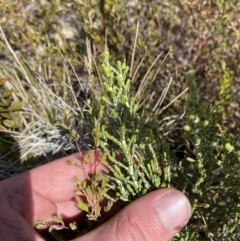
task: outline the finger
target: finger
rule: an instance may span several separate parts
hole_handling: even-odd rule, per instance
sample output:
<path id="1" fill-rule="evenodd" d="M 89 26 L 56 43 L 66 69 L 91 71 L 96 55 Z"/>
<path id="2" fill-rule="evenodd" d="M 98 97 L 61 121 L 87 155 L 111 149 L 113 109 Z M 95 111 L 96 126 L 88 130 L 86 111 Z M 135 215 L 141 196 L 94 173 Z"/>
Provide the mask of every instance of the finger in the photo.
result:
<path id="1" fill-rule="evenodd" d="M 74 190 L 77 188 L 72 184 L 72 179 L 76 176 L 82 181 L 86 179 L 90 175 L 88 173 L 99 172 L 103 169 L 103 165 L 100 164 L 100 152 L 92 152 L 89 157 L 89 162 L 87 165 L 82 159 L 89 153 L 87 152 L 83 153 L 77 153 L 57 160 L 48 164 L 39 167 L 35 169 L 30 172 L 31 178 L 31 183 L 32 189 L 53 202 L 62 202 L 70 200 L 74 195 Z M 82 167 L 78 168 L 69 164 L 70 161 L 75 161 Z"/>
<path id="2" fill-rule="evenodd" d="M 81 213 L 79 209 L 76 205 L 76 196 L 74 192 L 76 188 L 72 182 L 73 177 L 77 176 L 81 181 L 85 180 L 89 173 L 100 172 L 105 168 L 99 163 L 100 159 L 100 152 L 94 152 L 89 157 L 89 164 L 85 164 L 83 161 L 83 157 L 90 153 L 84 151 L 82 156 L 78 153 L 62 158 L 29 171 L 12 178 L 2 181 L 2 187 L 9 193 L 8 197 L 12 204 L 30 224 L 34 224 L 38 220 L 51 221 L 53 215 L 57 215 L 62 216 L 66 219 L 72 217 L 77 218 Z M 69 161 L 75 161 L 83 167 L 79 168 L 69 165 Z"/>
<path id="3" fill-rule="evenodd" d="M 110 220 L 96 229 L 77 239 L 74 241 L 96 241 L 94 240 L 103 241 L 108 240 L 117 241 L 121 241 L 125 240 L 132 241 L 136 240 L 141 241 L 166 241 L 170 239 L 185 226 L 191 216 L 191 207 L 190 203 L 184 194 L 174 189 L 161 189 L 148 194 L 142 197 L 130 204 Z"/>
<path id="4" fill-rule="evenodd" d="M 36 192 L 43 197 L 54 203 L 59 203 L 67 201 L 73 198 L 76 187 L 72 184 L 72 179 L 76 176 L 82 181 L 88 177 L 89 173 L 99 172 L 105 168 L 99 162 L 100 158 L 100 154 L 98 151 L 97 153 L 93 152 L 90 157 L 90 163 L 86 165 L 83 161 L 83 157 L 89 152 L 84 152 L 81 156 L 79 152 L 74 154 L 57 160 L 28 171 L 8 180 L 5 180 L 5 185 L 13 190 L 23 190 L 27 196 L 27 192 L 32 192 L 32 190 Z M 82 165 L 82 168 L 78 168 L 70 165 L 69 162 L 71 161 L 75 161 L 81 165 Z"/>
<path id="5" fill-rule="evenodd" d="M 44 241 L 44 239 L 39 236 L 28 222 L 22 218 L 21 214 L 18 213 L 18 210 L 16 210 L 12 207 L 12 203 L 4 196 L 9 195 L 5 193 L 0 202 L 0 210 L 1 214 L 0 217 L 0 234 L 1 240 L 7 241 L 18 240 L 29 240 L 40 241 Z"/>

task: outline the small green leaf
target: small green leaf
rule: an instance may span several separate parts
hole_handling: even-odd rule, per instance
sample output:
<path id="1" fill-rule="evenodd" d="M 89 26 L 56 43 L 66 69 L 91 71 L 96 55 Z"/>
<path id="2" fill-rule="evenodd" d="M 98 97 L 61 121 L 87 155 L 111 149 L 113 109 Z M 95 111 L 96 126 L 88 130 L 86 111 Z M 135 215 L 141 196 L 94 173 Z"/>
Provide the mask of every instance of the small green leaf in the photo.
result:
<path id="1" fill-rule="evenodd" d="M 113 202 L 110 200 L 108 200 L 108 202 L 106 206 L 104 207 L 104 211 L 107 212 L 109 212 L 110 211 L 112 206 L 113 206 Z"/>
<path id="2" fill-rule="evenodd" d="M 190 162 L 194 163 L 195 161 L 193 158 L 189 157 L 187 157 L 186 160 Z"/>
<path id="3" fill-rule="evenodd" d="M 87 184 L 85 180 L 83 183 L 82 181 L 82 185 L 81 183 L 83 189 L 85 189 Z"/>
<path id="4" fill-rule="evenodd" d="M 73 140 L 77 140 L 77 134 L 76 130 L 72 130 L 71 129 L 70 134 Z"/>
<path id="5" fill-rule="evenodd" d="M 37 221 L 35 224 L 35 227 L 38 229 L 46 229 L 49 225 L 45 222 L 41 221 Z"/>
<path id="6" fill-rule="evenodd" d="M 230 143 L 226 143 L 225 145 L 225 149 L 229 152 L 231 152 L 235 149 L 234 148 Z"/>
<path id="7" fill-rule="evenodd" d="M 77 230 L 78 229 L 77 224 L 76 222 L 72 222 L 74 223 L 70 223 L 69 226 L 71 230 Z"/>
<path id="8" fill-rule="evenodd" d="M 87 204 L 81 201 L 78 201 L 77 203 L 77 207 L 82 210 L 86 212 L 89 212 L 89 209 Z"/>
<path id="9" fill-rule="evenodd" d="M 3 111 L 2 113 L 0 108 L 0 117 L 1 116 L 7 119 L 12 119 L 12 117 L 9 113 L 5 112 L 5 114 Z"/>
<path id="10" fill-rule="evenodd" d="M 87 196 L 91 196 L 92 195 L 92 191 L 89 185 L 86 189 L 86 192 Z"/>
<path id="11" fill-rule="evenodd" d="M 15 122 L 12 120 L 4 120 L 3 123 L 6 127 L 11 128 L 15 128 L 19 126 L 16 126 Z"/>
<path id="12" fill-rule="evenodd" d="M 62 217 L 56 216 L 54 216 L 53 219 L 54 222 L 58 223 L 62 223 L 63 222 L 61 218 Z"/>
<path id="13" fill-rule="evenodd" d="M 5 89 L 3 97 L 6 99 L 10 97 L 12 95 L 13 91 L 12 89 Z"/>
<path id="14" fill-rule="evenodd" d="M 79 190 L 74 192 L 76 193 L 74 194 L 81 196 L 85 194 Z"/>
<path id="15" fill-rule="evenodd" d="M 5 109 L 1 108 L 1 107 L 5 107 L 5 108 L 9 106 L 10 104 L 10 102 L 6 100 L 2 101 L 0 101 L 0 113 L 1 111 L 5 111 Z"/>
<path id="16" fill-rule="evenodd" d="M 10 111 L 17 111 L 22 109 L 23 103 L 21 102 L 13 102 L 9 108 Z"/>
<path id="17" fill-rule="evenodd" d="M 73 179 L 73 184 L 77 186 L 78 185 L 80 184 L 80 181 L 78 177 L 76 175 Z"/>
<path id="18" fill-rule="evenodd" d="M 84 3 L 84 1 L 82 0 L 75 0 L 75 2 L 83 5 Z"/>
<path id="19" fill-rule="evenodd" d="M 66 126 L 64 123 L 61 123 L 56 125 L 59 126 L 63 128 L 64 130 L 68 130 L 67 124 Z"/>
<path id="20" fill-rule="evenodd" d="M 104 178 L 102 180 L 101 187 L 104 188 L 109 180 L 110 179 L 106 176 L 104 176 Z"/>

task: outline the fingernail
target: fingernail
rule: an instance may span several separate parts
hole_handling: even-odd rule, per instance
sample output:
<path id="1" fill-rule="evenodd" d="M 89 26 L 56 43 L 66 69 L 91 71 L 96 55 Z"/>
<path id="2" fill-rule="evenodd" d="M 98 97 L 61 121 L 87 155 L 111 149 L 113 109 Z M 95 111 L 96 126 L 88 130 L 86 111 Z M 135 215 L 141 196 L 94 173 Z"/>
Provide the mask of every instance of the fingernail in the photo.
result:
<path id="1" fill-rule="evenodd" d="M 179 191 L 173 189 L 168 192 L 164 195 L 160 196 L 156 203 L 157 207 L 157 210 L 162 221 L 166 228 L 170 230 L 174 229 L 178 229 L 181 228 L 186 225 L 191 215 L 191 207 L 190 203 L 185 195 Z"/>

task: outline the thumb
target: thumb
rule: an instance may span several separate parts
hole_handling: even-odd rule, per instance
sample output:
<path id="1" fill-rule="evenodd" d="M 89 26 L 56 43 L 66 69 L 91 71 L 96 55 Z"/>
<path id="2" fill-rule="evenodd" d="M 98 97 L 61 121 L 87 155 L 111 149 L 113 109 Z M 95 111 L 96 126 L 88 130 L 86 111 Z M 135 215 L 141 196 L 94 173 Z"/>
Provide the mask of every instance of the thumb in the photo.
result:
<path id="1" fill-rule="evenodd" d="M 132 241 L 136 240 L 141 241 L 149 241 L 147 240 L 156 241 L 166 241 L 170 239 L 186 225 L 191 215 L 191 206 L 189 201 L 184 194 L 177 190 L 164 188 L 150 193 L 138 199 L 127 206 L 108 221 L 96 229 L 75 240 L 78 241 L 96 241 L 94 240 L 103 241 L 107 240 L 114 241 Z"/>

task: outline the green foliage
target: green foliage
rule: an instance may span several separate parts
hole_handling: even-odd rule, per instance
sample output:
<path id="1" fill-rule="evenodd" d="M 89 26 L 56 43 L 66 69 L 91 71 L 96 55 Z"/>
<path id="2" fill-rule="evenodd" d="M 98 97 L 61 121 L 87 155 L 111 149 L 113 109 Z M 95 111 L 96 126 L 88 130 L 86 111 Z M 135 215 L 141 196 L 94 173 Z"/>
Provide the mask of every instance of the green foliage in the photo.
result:
<path id="1" fill-rule="evenodd" d="M 189 224 L 174 240 L 192 240 L 185 237 L 190 237 L 196 240 L 234 240 L 238 239 L 239 207 L 239 169 L 240 154 L 237 148 L 239 145 L 240 126 L 238 126 L 235 135 L 231 136 L 227 133 L 226 129 L 222 127 L 221 123 L 223 116 L 222 108 L 227 104 L 229 87 L 229 77 L 225 82 L 221 79 L 221 85 L 220 92 L 222 96 L 221 102 L 199 102 L 198 87 L 192 77 L 189 87 L 190 91 L 188 105 L 188 123 L 184 127 L 186 144 L 186 155 L 176 167 L 178 174 L 178 180 L 172 180 L 178 182 L 177 187 L 185 192 L 193 203 L 193 215 Z"/>
<path id="2" fill-rule="evenodd" d="M 23 130 L 23 120 L 21 111 L 22 111 L 23 102 L 18 99 L 15 94 L 13 89 L 8 87 L 8 82 L 0 70 L 0 158 L 6 156 L 9 162 L 12 160 L 17 159 L 19 154 L 17 148 L 16 140 L 11 136 L 11 132 L 18 130 Z M 2 178 L 0 176 L 0 181 Z"/>
<path id="3" fill-rule="evenodd" d="M 100 220 L 102 208 L 101 205 L 102 202 L 104 197 L 109 190 L 109 188 L 107 188 L 108 177 L 106 176 L 101 179 L 100 180 L 99 174 L 97 174 L 92 177 L 89 177 L 89 179 L 81 183 L 77 176 L 74 178 L 73 182 L 77 187 L 77 191 L 75 192 L 77 195 L 82 197 L 84 201 L 81 200 L 77 202 L 77 207 L 81 210 L 87 213 L 86 215 L 88 223 L 89 224 L 91 223 L 88 221 L 98 221 Z M 108 201 L 105 207 L 104 211 L 106 212 L 110 211 L 112 205 L 112 201 Z M 92 222 L 91 227 L 96 227 L 96 223 L 95 226 Z"/>
<path id="4" fill-rule="evenodd" d="M 102 161 L 111 172 L 104 175 L 109 180 L 102 187 L 102 179 L 94 175 L 86 181 L 86 190 L 98 190 L 95 194 L 96 203 L 92 206 L 91 199 L 77 205 L 91 217 L 101 224 L 100 207 L 97 203 L 104 196 L 113 202 L 117 202 L 123 205 L 150 191 L 163 186 L 173 186 L 185 192 L 193 203 L 194 211 L 190 224 L 173 240 L 239 240 L 237 231 L 239 207 L 239 183 L 238 179 L 239 159 L 239 107 L 232 101 L 240 97 L 238 87 L 240 82 L 239 27 L 239 0 L 203 1 L 188 1 L 184 0 L 170 1 L 155 0 L 131 1 L 94 0 L 56 1 L 25 1 L 22 5 L 10 0 L 1 0 L 0 5 L 0 16 L 1 28 L 4 32 L 0 39 L 0 64 L 7 81 L 1 77 L 0 96 L 0 125 L 4 132 L 0 139 L 0 161 L 2 160 L 1 153 L 6 154 L 8 160 L 13 151 L 14 160 L 28 160 L 41 155 L 46 159 L 46 153 L 61 153 L 61 155 L 81 149 L 94 148 L 103 152 Z M 109 62 L 108 56 L 104 56 L 104 64 L 101 68 L 102 61 L 100 57 L 107 45 L 113 63 L 122 58 L 126 64 L 119 63 L 113 67 Z M 183 98 L 167 109 L 163 108 L 188 86 L 188 99 Z M 95 56 L 90 69 L 82 58 L 82 54 Z M 183 146 L 185 156 L 176 156 L 170 151 L 169 142 L 173 150 Z M 47 226 L 64 228 L 65 224 L 55 220 Z M 85 108 L 85 99 L 92 99 L 87 103 L 88 117 L 81 110 Z M 18 172 L 6 170 L 7 177 Z M 110 190 L 116 195 L 109 197 L 105 190 Z M 91 44 L 85 45 L 86 36 L 91 40 Z M 163 126 L 163 121 L 167 122 L 166 132 Z M 167 88 L 167 83 L 172 83 L 172 89 Z M 14 137 L 6 136 L 5 133 L 13 133 Z M 74 224 L 69 225 L 80 233 Z M 87 68 L 90 76 L 85 77 Z M 76 186 L 82 188 L 82 182 Z M 11 148 L 6 149 L 7 142 Z M 24 106 L 16 104 L 24 102 Z M 83 192 L 80 196 L 87 197 Z M 90 131 L 92 136 L 88 137 Z"/>
<path id="5" fill-rule="evenodd" d="M 163 141 L 159 136 L 159 131 L 154 120 L 147 122 L 142 120 L 137 112 L 138 107 L 136 104 L 135 98 L 130 95 L 130 79 L 127 79 L 128 68 L 124 63 L 118 62 L 116 68 L 111 65 L 109 61 L 109 54 L 105 53 L 102 67 L 103 71 L 103 91 L 101 97 L 99 106 L 93 107 L 89 102 L 89 114 L 94 117 L 94 127 L 92 133 L 94 139 L 95 147 L 103 151 L 103 155 L 101 159 L 102 163 L 110 170 L 111 175 L 106 174 L 109 179 L 107 186 L 111 191 L 115 193 L 115 197 L 106 196 L 115 202 L 129 202 L 147 193 L 160 187 L 164 187 L 168 186 L 170 181 L 169 152 Z"/>
<path id="6" fill-rule="evenodd" d="M 48 230 L 50 234 L 52 239 L 51 240 L 57 241 L 61 241 L 65 238 L 56 231 L 61 230 L 69 230 L 69 229 L 79 234 L 79 232 L 78 227 L 76 222 L 69 223 L 69 227 L 66 226 L 64 222 L 60 216 L 53 216 L 53 221 L 48 222 L 40 221 L 40 220 L 35 223 L 35 227 L 38 229 L 44 229 L 48 228 Z"/>
<path id="7" fill-rule="evenodd" d="M 103 176 L 98 174 L 93 174 L 86 180 L 82 182 L 76 177 L 72 181 L 77 187 L 76 194 L 82 198 L 77 204 L 78 208 L 86 213 L 86 220 L 87 226 L 80 230 L 81 234 L 94 228 L 103 222 L 105 217 L 104 213 L 109 212 L 113 203 L 117 203 L 121 206 L 124 206 L 143 195 L 161 187 L 169 187 L 171 182 L 170 167 L 170 161 L 173 157 L 169 147 L 166 143 L 164 138 L 160 136 L 159 128 L 162 129 L 153 118 L 145 121 L 142 120 L 137 112 L 138 108 L 135 97 L 130 94 L 130 79 L 127 78 L 128 68 L 125 63 L 117 62 L 117 66 L 113 67 L 110 63 L 109 58 L 109 53 L 107 52 L 103 55 L 102 74 L 103 88 L 100 95 L 100 100 L 97 95 L 87 102 L 88 119 L 92 120 L 92 135 L 95 151 L 99 151 L 102 153 L 100 162 L 104 165 L 108 171 L 103 173 Z M 83 161 L 88 165 L 90 156 L 86 156 Z M 102 208 L 102 202 L 105 197 L 108 201 Z M 68 130 L 67 125 L 61 124 L 61 127 Z M 71 165 L 81 167 L 75 163 L 71 163 Z"/>
<path id="8" fill-rule="evenodd" d="M 165 138 L 158 133 L 161 127 L 153 118 L 143 121 L 137 111 L 136 99 L 130 94 L 130 81 L 127 77 L 128 68 L 124 63 L 118 62 L 116 68 L 109 63 L 109 54 L 105 52 L 102 68 L 103 87 L 100 99 L 89 101 L 87 105 L 88 113 L 92 119 L 93 125 L 92 134 L 95 150 L 102 152 L 101 161 L 110 172 L 104 172 L 103 180 L 99 175 L 94 175 L 87 180 L 81 183 L 77 177 L 73 181 L 77 188 L 76 194 L 86 198 L 77 203 L 78 208 L 87 213 L 88 224 L 87 231 L 103 223 L 105 217 L 101 215 L 103 208 L 100 204 L 104 197 L 109 200 L 108 208 L 105 212 L 109 211 L 112 203 L 116 202 L 122 206 L 126 205 L 141 196 L 153 190 L 163 187 L 174 187 L 184 192 L 189 198 L 193 206 L 193 215 L 187 227 L 172 240 L 233 240 L 238 236 L 240 185 L 238 174 L 240 154 L 236 148 L 240 133 L 239 127 L 234 138 L 229 137 L 219 123 L 219 112 L 214 103 L 201 103 L 196 95 L 198 88 L 194 80 L 194 73 L 189 76 L 190 99 L 192 94 L 197 100 L 191 99 L 188 103 L 188 123 L 185 127 L 186 153 L 185 157 L 177 159 L 170 150 Z M 86 226 L 83 231 L 78 234 L 86 232 Z M 107 194 L 111 190 L 111 197 Z M 205 112 L 201 111 L 204 105 Z M 88 158 L 84 161 L 88 164 Z"/>
<path id="9" fill-rule="evenodd" d="M 220 81 L 220 87 L 218 95 L 218 99 L 216 103 L 216 107 L 218 108 L 218 111 L 222 118 L 226 116 L 226 108 L 229 107 L 229 106 L 231 102 L 230 91 L 231 93 L 231 84 L 232 80 L 231 71 L 226 67 L 226 63 L 224 62 L 223 61 L 221 65 L 222 73 L 222 77 Z"/>
<path id="10" fill-rule="evenodd" d="M 188 81 L 190 93 L 188 104 L 188 121 L 185 129 L 186 151 L 185 158 L 176 159 L 165 142 L 165 138 L 160 135 L 159 131 L 161 127 L 152 117 L 145 121 L 140 118 L 137 111 L 136 99 L 130 93 L 130 81 L 127 77 L 128 67 L 123 63 L 118 62 L 115 69 L 109 62 L 109 57 L 106 52 L 102 69 L 103 90 L 99 102 L 88 102 L 89 113 L 93 118 L 94 127 L 92 133 L 96 149 L 100 149 L 103 153 L 101 161 L 111 172 L 105 174 L 108 178 L 106 185 L 114 196 L 109 196 L 105 193 L 106 198 L 123 206 L 146 193 L 161 187 L 169 186 L 174 187 L 184 192 L 192 202 L 193 208 L 193 215 L 187 227 L 172 240 L 236 240 L 238 236 L 239 211 L 240 185 L 238 175 L 240 154 L 236 147 L 239 139 L 240 129 L 239 127 L 236 134 L 232 139 L 220 125 L 218 107 L 212 102 L 202 103 L 198 95 L 199 91 L 194 79 L 194 72 L 188 74 Z M 95 107 L 93 103 L 98 103 Z"/>
<path id="11" fill-rule="evenodd" d="M 184 239 L 186 233 L 194 232 L 194 240 L 229 240 L 236 240 L 238 236 L 239 210 L 239 180 L 238 175 L 240 155 L 239 151 L 234 148 L 239 137 L 239 128 L 234 138 L 229 138 L 226 132 L 222 129 L 218 123 L 218 112 L 213 108 L 209 107 L 207 111 L 207 124 L 203 125 L 204 120 L 199 119 L 198 124 L 192 124 L 193 128 L 186 133 L 186 140 L 192 144 L 189 148 L 188 154 L 189 156 L 180 161 L 178 169 L 180 179 L 178 188 L 183 189 L 193 203 L 194 210 L 192 218 L 188 226 L 179 236 Z M 175 240 L 180 240 L 176 238 Z"/>
<path id="12" fill-rule="evenodd" d="M 6 81 L 0 71 L 0 132 L 7 128 L 12 129 L 16 129 L 21 128 L 22 124 L 22 120 L 21 115 L 19 112 L 24 104 L 20 101 L 18 101 L 13 99 L 13 95 L 14 91 L 6 87 Z"/>

